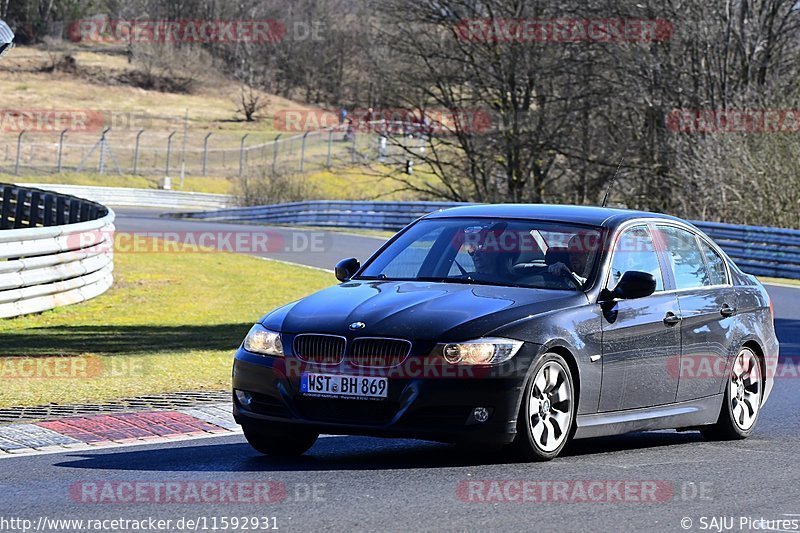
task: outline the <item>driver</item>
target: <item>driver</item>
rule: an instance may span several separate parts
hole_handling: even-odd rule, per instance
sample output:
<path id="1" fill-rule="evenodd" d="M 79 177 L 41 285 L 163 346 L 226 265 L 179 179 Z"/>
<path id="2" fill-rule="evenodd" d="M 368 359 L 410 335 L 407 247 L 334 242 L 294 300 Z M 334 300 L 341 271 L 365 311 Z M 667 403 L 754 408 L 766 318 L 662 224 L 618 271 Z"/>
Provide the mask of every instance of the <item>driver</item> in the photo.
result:
<path id="1" fill-rule="evenodd" d="M 569 265 L 562 262 L 556 262 L 548 267 L 548 272 L 553 275 L 563 276 L 561 277 L 571 276 L 583 286 L 587 280 L 586 273 L 589 256 L 588 250 L 585 249 L 581 235 L 576 235 L 570 238 L 567 246 L 569 254 Z"/>
<path id="2" fill-rule="evenodd" d="M 470 245 L 467 250 L 473 261 L 475 268 L 475 273 L 499 281 L 507 280 L 513 276 L 513 266 L 519 256 L 518 246 L 514 246 L 507 250 L 501 245 L 506 241 L 503 237 L 507 224 L 501 223 L 481 231 L 477 245 Z"/>

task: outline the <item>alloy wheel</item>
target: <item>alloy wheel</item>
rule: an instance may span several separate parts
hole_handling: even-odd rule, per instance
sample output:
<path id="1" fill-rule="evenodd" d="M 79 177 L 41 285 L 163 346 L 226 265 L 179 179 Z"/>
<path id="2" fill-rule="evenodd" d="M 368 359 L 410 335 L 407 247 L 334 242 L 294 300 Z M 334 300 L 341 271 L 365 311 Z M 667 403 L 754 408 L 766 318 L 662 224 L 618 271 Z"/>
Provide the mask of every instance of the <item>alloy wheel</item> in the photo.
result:
<path id="1" fill-rule="evenodd" d="M 755 423 L 761 402 L 762 386 L 760 365 L 754 353 L 750 350 L 744 349 L 737 356 L 734 362 L 729 383 L 729 398 L 732 417 L 737 426 L 744 431 L 748 431 Z"/>
<path id="2" fill-rule="evenodd" d="M 567 435 L 572 417 L 573 403 L 573 393 L 571 384 L 567 377 L 567 371 L 557 361 L 547 361 L 538 371 L 533 383 L 529 400 L 530 429 L 535 445 L 545 452 L 552 452 L 560 447 Z"/>

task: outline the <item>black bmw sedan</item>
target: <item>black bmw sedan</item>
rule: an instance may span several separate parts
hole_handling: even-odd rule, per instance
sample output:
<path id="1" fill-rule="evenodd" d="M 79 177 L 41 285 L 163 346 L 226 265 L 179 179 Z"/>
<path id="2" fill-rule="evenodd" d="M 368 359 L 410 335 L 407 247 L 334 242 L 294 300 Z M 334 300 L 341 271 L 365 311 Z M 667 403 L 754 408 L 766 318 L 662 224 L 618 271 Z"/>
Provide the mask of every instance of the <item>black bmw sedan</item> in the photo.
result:
<path id="1" fill-rule="evenodd" d="M 362 265 L 353 257 L 337 264 L 336 276 L 342 283 L 270 312 L 251 329 L 235 356 L 233 371 L 234 414 L 251 446 L 262 453 L 278 455 L 302 454 L 312 446 L 320 433 L 415 438 L 499 448 L 507 445 L 524 460 L 552 460 L 573 439 L 659 429 L 694 429 L 711 439 L 743 439 L 751 433 L 772 387 L 777 364 L 778 346 L 768 294 L 755 278 L 742 272 L 716 244 L 691 224 L 673 217 L 641 212 L 589 207 L 532 205 L 485 205 L 454 208 L 429 214 L 403 229 Z"/>

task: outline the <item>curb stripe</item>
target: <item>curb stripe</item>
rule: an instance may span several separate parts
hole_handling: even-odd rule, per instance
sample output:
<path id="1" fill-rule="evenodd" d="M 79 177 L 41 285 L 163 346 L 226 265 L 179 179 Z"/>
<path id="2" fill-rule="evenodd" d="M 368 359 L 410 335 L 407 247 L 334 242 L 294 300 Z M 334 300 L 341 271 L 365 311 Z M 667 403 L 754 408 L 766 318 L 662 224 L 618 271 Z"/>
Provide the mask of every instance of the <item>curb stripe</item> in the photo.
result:
<path id="1" fill-rule="evenodd" d="M 0 427 L 0 454 L 5 456 L 39 452 L 56 448 L 66 450 L 81 446 L 92 445 L 93 449 L 100 445 L 143 443 L 157 440 L 162 441 L 225 434 L 235 434 L 241 432 L 232 417 L 230 404 L 214 404 L 179 410 L 103 414 L 79 417 L 69 417 L 35 423 L 16 424 Z"/>
<path id="2" fill-rule="evenodd" d="M 17 442 L 25 448 L 43 448 L 45 447 L 80 443 L 80 441 L 39 426 L 32 424 L 18 424 L 20 425 L 10 426 L 0 428 L 0 436 L 6 439 Z"/>

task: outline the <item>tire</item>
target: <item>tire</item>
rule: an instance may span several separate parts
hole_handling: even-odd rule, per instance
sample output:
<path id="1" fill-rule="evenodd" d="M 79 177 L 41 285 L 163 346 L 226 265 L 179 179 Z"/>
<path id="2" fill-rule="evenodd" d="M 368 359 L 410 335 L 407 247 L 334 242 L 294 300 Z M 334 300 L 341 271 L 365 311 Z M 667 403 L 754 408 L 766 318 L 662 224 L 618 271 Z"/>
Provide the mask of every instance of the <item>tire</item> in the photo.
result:
<path id="1" fill-rule="evenodd" d="M 755 353 L 750 348 L 743 348 L 734 360 L 725 388 L 724 398 L 719 417 L 715 424 L 701 430 L 702 435 L 708 440 L 734 440 L 747 438 L 751 434 L 759 416 L 763 392 L 763 386 L 760 362 Z"/>
<path id="2" fill-rule="evenodd" d="M 296 457 L 301 455 L 311 448 L 318 438 L 320 434 L 301 429 L 288 431 L 282 430 L 272 430 L 267 426 L 260 426 L 242 425 L 244 435 L 251 447 L 262 454 L 279 457 Z"/>
<path id="3" fill-rule="evenodd" d="M 517 435 L 512 445 L 520 459 L 528 461 L 548 461 L 558 456 L 574 435 L 574 421 L 576 408 L 575 391 L 572 374 L 566 361 L 559 354 L 547 353 L 538 361 L 524 390 L 517 425 Z"/>

